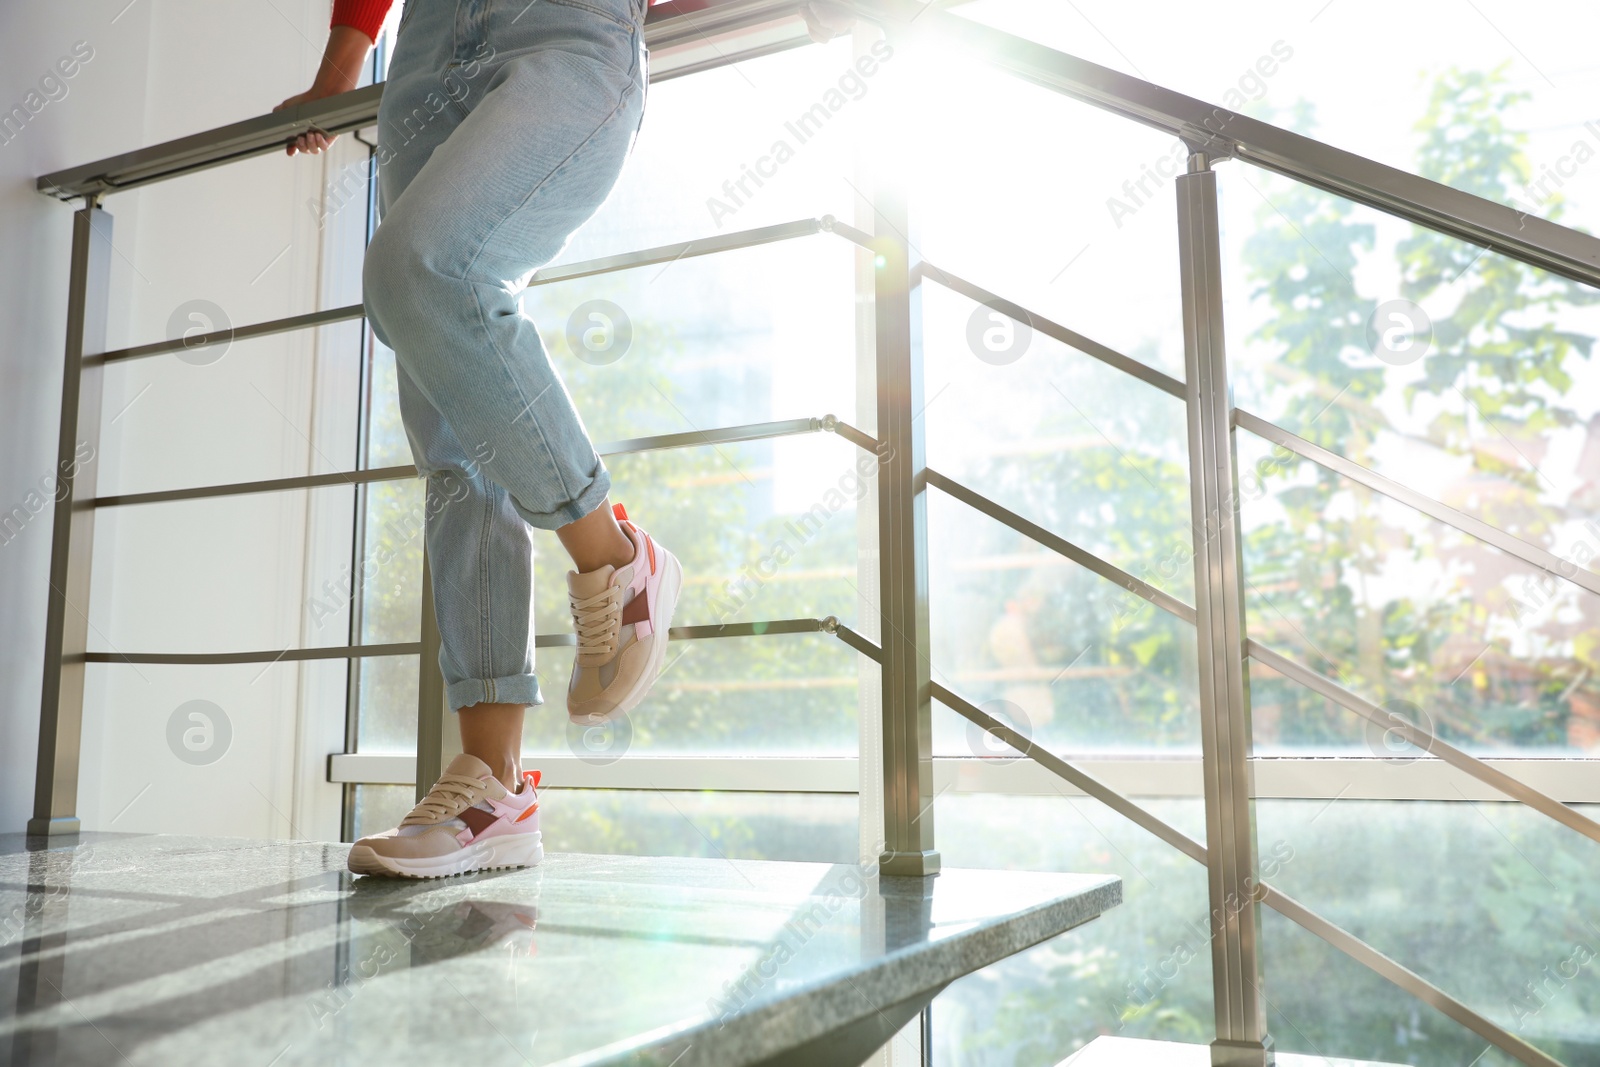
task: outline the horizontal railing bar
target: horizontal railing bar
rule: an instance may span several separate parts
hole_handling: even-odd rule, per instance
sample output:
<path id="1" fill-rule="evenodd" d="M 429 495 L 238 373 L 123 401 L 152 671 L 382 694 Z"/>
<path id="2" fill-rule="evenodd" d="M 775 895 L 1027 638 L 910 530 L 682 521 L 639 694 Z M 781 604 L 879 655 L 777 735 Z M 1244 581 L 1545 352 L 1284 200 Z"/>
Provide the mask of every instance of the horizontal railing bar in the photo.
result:
<path id="1" fill-rule="evenodd" d="M 91 663 L 159 664 L 174 665 L 221 665 L 367 658 L 387 656 L 420 655 L 421 642 L 398 643 L 308 648 L 290 648 L 278 651 L 258 651 L 231 653 L 135 653 L 92 651 L 85 653 L 83 661 Z"/>
<path id="2" fill-rule="evenodd" d="M 64 200 L 124 190 L 261 155 L 282 152 L 290 138 L 311 129 L 334 134 L 371 126 L 377 121 L 383 86 L 382 82 L 108 158 L 46 174 L 37 180 L 38 191 Z M 706 40 L 707 33 L 724 33 L 796 16 L 800 0 L 699 0 L 656 6 L 647 13 L 644 36 L 647 47 L 655 51 Z M 652 70 L 652 78 L 674 74 L 669 65 L 658 62 Z M 745 57 L 725 52 L 721 60 L 728 62 Z M 715 65 L 714 60 L 697 66 Z"/>
<path id="3" fill-rule="evenodd" d="M 672 626 L 668 632 L 669 640 L 688 640 L 779 635 L 822 632 L 825 627 L 821 619 L 784 619 L 776 620 L 679 626 Z M 535 647 L 567 647 L 576 645 L 576 635 L 571 633 L 536 634 Z"/>
<path id="4" fill-rule="evenodd" d="M 646 43 L 653 53 L 670 48 L 703 44 L 711 37 L 751 28 L 787 16 L 797 18 L 805 0 L 722 0 L 708 4 L 697 1 L 693 3 L 666 3 L 652 6 L 646 20 Z M 751 58 L 741 53 L 740 59 Z"/>
<path id="5" fill-rule="evenodd" d="M 199 487 L 113 495 L 93 499 L 90 503 L 97 507 L 124 506 L 248 494 L 356 485 L 413 478 L 419 475 L 414 465 L 390 467 Z M 603 444 L 596 448 L 601 456 L 613 456 L 676 448 L 700 447 L 822 431 L 824 419 L 803 418 L 639 438 Z"/>
<path id="6" fill-rule="evenodd" d="M 926 469 L 925 476 L 927 483 L 1036 542 L 1086 568 L 1191 625 L 1197 621 L 1195 608 L 1090 553 L 1069 541 L 1022 517 L 937 471 Z"/>
<path id="7" fill-rule="evenodd" d="M 815 217 L 767 226 L 698 238 L 688 241 L 633 251 L 586 261 L 544 268 L 534 274 L 527 285 L 531 287 L 621 271 L 784 241 L 817 234 L 824 231 L 824 222 Z"/>
<path id="8" fill-rule="evenodd" d="M 209 332 L 191 337 L 172 339 L 111 351 L 98 355 L 85 357 L 85 364 L 115 362 L 203 348 L 218 344 L 241 341 L 362 318 L 364 314 L 364 305 L 356 304 Z"/>
<path id="9" fill-rule="evenodd" d="M 754 60 L 814 43 L 807 32 L 789 32 L 757 45 L 743 46 L 731 51 L 713 52 L 696 61 L 685 62 L 675 57 L 663 57 L 653 52 L 650 72 L 650 85 L 655 85 L 678 78 Z"/>
<path id="10" fill-rule="evenodd" d="M 849 224 L 842 222 L 831 216 L 826 217 L 831 220 L 830 232 L 842 237 L 848 241 L 870 251 L 875 251 L 877 247 L 875 239 L 872 235 Z"/>
<path id="11" fill-rule="evenodd" d="M 1565 1067 L 1562 1063 L 1505 1030 L 1407 968 L 1269 884 L 1260 883 L 1261 902 L 1436 1010 L 1469 1029 L 1498 1048 L 1531 1067 Z"/>
<path id="12" fill-rule="evenodd" d="M 96 507 L 125 506 L 250 494 L 347 485 L 351 486 L 417 477 L 416 467 L 410 465 L 238 483 L 138 493 L 116 494 L 95 498 L 90 502 Z"/>
<path id="13" fill-rule="evenodd" d="M 648 755 L 634 752 L 615 762 L 598 764 L 583 756 L 543 752 L 523 754 L 524 766 L 541 769 L 547 783 L 559 783 L 556 788 L 679 790 L 723 792 L 857 794 L 859 786 L 859 765 L 855 757 L 835 756 Z M 338 784 L 415 784 L 415 756 L 402 754 L 334 753 L 329 756 L 327 781 Z"/>
<path id="14" fill-rule="evenodd" d="M 1275 888 L 1261 883 L 1262 901 L 1361 964 L 1533 1067 L 1564 1067 L 1559 1063 L 1490 1022 L 1435 986 Z M 935 681 L 931 686 L 933 697 L 1018 751 L 1203 865 L 1209 861 L 1206 847 L 1052 753 Z"/>
<path id="15" fill-rule="evenodd" d="M 984 730 L 1009 744 L 1012 748 L 1038 763 L 1082 791 L 1202 864 L 1207 862 L 1206 847 L 1044 748 L 937 682 L 930 684 L 932 696 Z"/>
<path id="16" fill-rule="evenodd" d="M 1180 399 L 1185 399 L 1185 386 L 1183 382 L 1106 346 L 949 272 L 924 262 L 919 268 L 923 274 L 946 288 L 999 311 L 1016 321 L 1025 323 L 1034 330 Z"/>
<path id="17" fill-rule="evenodd" d="M 633 454 L 658 450 L 744 442 L 823 431 L 823 419 L 812 417 L 699 430 L 622 440 L 596 446 L 596 451 L 603 456 Z"/>
<path id="18" fill-rule="evenodd" d="M 38 191 L 65 200 L 86 195 L 110 193 L 281 150 L 292 137 L 314 128 L 333 135 L 374 124 L 384 86 L 379 83 L 104 159 L 44 175 L 37 180 Z"/>
<path id="19" fill-rule="evenodd" d="M 1491 766 L 1439 738 L 1430 731 L 1406 722 L 1317 672 L 1250 639 L 1246 646 L 1250 658 L 1378 725 L 1387 731 L 1398 734 L 1425 754 L 1442 760 L 1477 779 L 1599 843 L 1600 825 L 1567 805 Z"/>
<path id="20" fill-rule="evenodd" d="M 131 653 L 94 651 L 85 654 L 85 662 L 108 663 L 194 665 L 217 665 L 288 661 L 367 658 L 377 656 L 418 655 L 421 651 L 421 642 L 326 647 L 233 653 Z M 670 627 L 669 638 L 673 640 L 688 640 L 823 632 L 825 623 L 817 619 L 785 619 L 779 620 Z M 536 634 L 535 647 L 558 647 L 576 645 L 575 633 Z"/>
<path id="21" fill-rule="evenodd" d="M 1377 162 L 1013 35 L 911 0 L 849 0 L 860 15 L 883 25 L 893 39 L 925 36 L 947 43 L 975 58 L 1023 80 L 1177 136 L 1215 156 L 1232 156 L 1393 215 L 1591 285 L 1600 285 L 1600 239 Z"/>
<path id="22" fill-rule="evenodd" d="M 1517 803 L 1469 778 L 1460 789 L 1452 782 L 1458 772 L 1436 760 L 1400 765 L 1370 754 L 1335 758 L 1257 757 L 1250 761 L 1257 799 L 1312 801 L 1357 800 Z M 646 757 L 673 778 L 698 782 L 695 788 L 777 793 L 839 790 L 821 783 L 849 781 L 848 792 L 856 790 L 857 766 L 855 756 L 749 755 L 742 751 L 714 754 Z M 1126 797 L 1200 800 L 1204 766 L 1198 755 L 1184 756 L 1085 751 L 1056 754 L 1084 774 Z M 935 785 L 955 793 L 1042 797 L 1086 795 L 1035 760 L 934 754 Z M 1528 758 L 1496 762 L 1521 765 L 1528 774 L 1551 773 L 1572 791 L 1571 802 L 1595 802 L 1600 793 L 1599 759 Z M 414 784 L 413 756 L 360 754 L 334 756 L 347 764 L 342 781 L 369 784 Z M 607 770 L 603 788 L 648 789 L 660 784 L 651 774 L 631 772 L 634 755 Z M 763 762 L 774 765 L 754 781 L 739 781 L 744 769 Z M 528 765 L 549 768 L 550 753 L 524 758 Z M 560 780 L 564 786 L 579 784 L 565 773 Z"/>
<path id="23" fill-rule="evenodd" d="M 853 426 L 835 418 L 832 432 L 864 450 L 876 454 L 882 446 L 881 442 L 876 438 Z"/>
<path id="24" fill-rule="evenodd" d="M 1560 558 L 1546 550 L 1403 485 L 1246 411 L 1235 409 L 1235 420 L 1239 427 L 1427 515 L 1432 518 L 1478 539 L 1547 573 L 1559 576 L 1596 595 L 1600 595 L 1600 577 L 1583 567 Z"/>
<path id="25" fill-rule="evenodd" d="M 1560 1063 L 1519 1040 L 1358 938 L 1270 886 L 1261 883 L 1262 901 L 1381 976 L 1530 1065 L 1538 1067 L 1563 1067 Z M 932 696 L 1015 749 L 1203 865 L 1208 862 L 1206 847 L 1086 774 L 935 681 L 931 684 Z"/>
<path id="26" fill-rule="evenodd" d="M 837 638 L 861 654 L 881 664 L 882 658 L 882 652 L 881 648 L 850 627 L 842 623 L 836 623 L 834 633 Z"/>
<path id="27" fill-rule="evenodd" d="M 536 274 L 528 284 L 532 286 L 620 271 L 648 265 L 757 246 L 820 233 L 829 222 L 825 219 L 802 219 L 786 223 L 717 235 L 549 268 Z M 358 303 L 175 339 L 170 339 L 111 351 L 86 358 L 86 362 L 115 362 L 207 347 L 362 318 L 365 306 Z"/>

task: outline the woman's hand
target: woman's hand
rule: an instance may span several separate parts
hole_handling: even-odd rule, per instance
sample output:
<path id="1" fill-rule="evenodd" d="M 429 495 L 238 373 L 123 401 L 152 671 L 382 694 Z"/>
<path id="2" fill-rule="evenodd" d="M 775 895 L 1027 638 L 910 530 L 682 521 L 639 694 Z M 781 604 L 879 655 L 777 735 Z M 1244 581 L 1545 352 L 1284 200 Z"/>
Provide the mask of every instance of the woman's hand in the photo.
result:
<path id="1" fill-rule="evenodd" d="M 349 91 L 354 88 L 373 41 L 353 26 L 332 26 L 321 65 L 311 88 L 288 98 L 275 107 L 275 111 Z M 297 152 L 315 154 L 327 149 L 337 137 L 313 129 L 297 136 L 286 145 L 286 153 L 292 156 Z"/>

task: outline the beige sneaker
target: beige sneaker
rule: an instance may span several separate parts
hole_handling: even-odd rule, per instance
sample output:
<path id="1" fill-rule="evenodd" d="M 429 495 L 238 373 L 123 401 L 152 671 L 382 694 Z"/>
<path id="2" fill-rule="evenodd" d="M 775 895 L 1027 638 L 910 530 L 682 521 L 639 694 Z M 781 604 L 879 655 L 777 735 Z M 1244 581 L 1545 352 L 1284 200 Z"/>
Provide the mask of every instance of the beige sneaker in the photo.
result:
<path id="1" fill-rule="evenodd" d="M 507 790 L 483 761 L 464 753 L 454 759 L 426 797 L 403 820 L 398 828 L 360 839 L 352 846 L 347 867 L 357 874 L 425 878 L 443 877 L 479 870 L 537 865 L 543 858 L 537 798 L 540 771 L 525 771 L 520 791 L 513 794 Z"/>
<path id="2" fill-rule="evenodd" d="M 669 628 L 682 582 L 682 570 L 677 558 L 628 520 L 622 504 L 615 504 L 614 513 L 636 547 L 633 561 L 618 569 L 608 565 L 586 573 L 568 572 L 569 601 L 578 637 L 577 652 L 568 692 L 568 717 L 576 723 L 591 724 L 617 719 L 640 703 L 661 672 L 667 645 Z"/>

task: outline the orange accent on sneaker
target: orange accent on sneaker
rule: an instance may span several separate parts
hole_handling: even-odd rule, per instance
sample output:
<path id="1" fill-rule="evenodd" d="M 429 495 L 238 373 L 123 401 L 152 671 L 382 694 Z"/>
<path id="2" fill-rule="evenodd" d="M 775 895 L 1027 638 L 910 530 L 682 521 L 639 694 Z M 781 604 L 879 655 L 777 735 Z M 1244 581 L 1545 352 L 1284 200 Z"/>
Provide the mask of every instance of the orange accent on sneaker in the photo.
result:
<path id="1" fill-rule="evenodd" d="M 647 533 L 643 535 L 644 537 L 648 551 L 651 569 L 651 573 L 655 575 L 657 567 L 656 560 L 656 555 L 654 551 L 653 541 Z"/>
<path id="2" fill-rule="evenodd" d="M 539 809 L 536 801 L 528 807 L 525 811 L 516 818 L 513 822 L 520 822 L 525 820 Z"/>
<path id="3" fill-rule="evenodd" d="M 523 775 L 525 780 L 531 780 L 532 787 L 537 788 L 542 778 L 542 772 L 536 769 L 529 771 L 525 771 Z"/>
<path id="4" fill-rule="evenodd" d="M 615 503 L 613 506 L 614 517 L 620 522 L 628 519 L 624 506 L 620 503 Z"/>

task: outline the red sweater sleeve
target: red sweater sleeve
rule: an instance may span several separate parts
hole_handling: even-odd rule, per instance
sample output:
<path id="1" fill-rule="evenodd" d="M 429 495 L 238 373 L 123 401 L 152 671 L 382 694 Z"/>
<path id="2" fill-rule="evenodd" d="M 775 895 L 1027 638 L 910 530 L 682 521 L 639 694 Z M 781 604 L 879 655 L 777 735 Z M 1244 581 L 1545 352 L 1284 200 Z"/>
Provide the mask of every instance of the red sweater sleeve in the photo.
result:
<path id="1" fill-rule="evenodd" d="M 331 25 L 336 26 L 342 25 L 354 27 L 364 33 L 375 41 L 393 1 L 394 0 L 334 0 Z"/>

